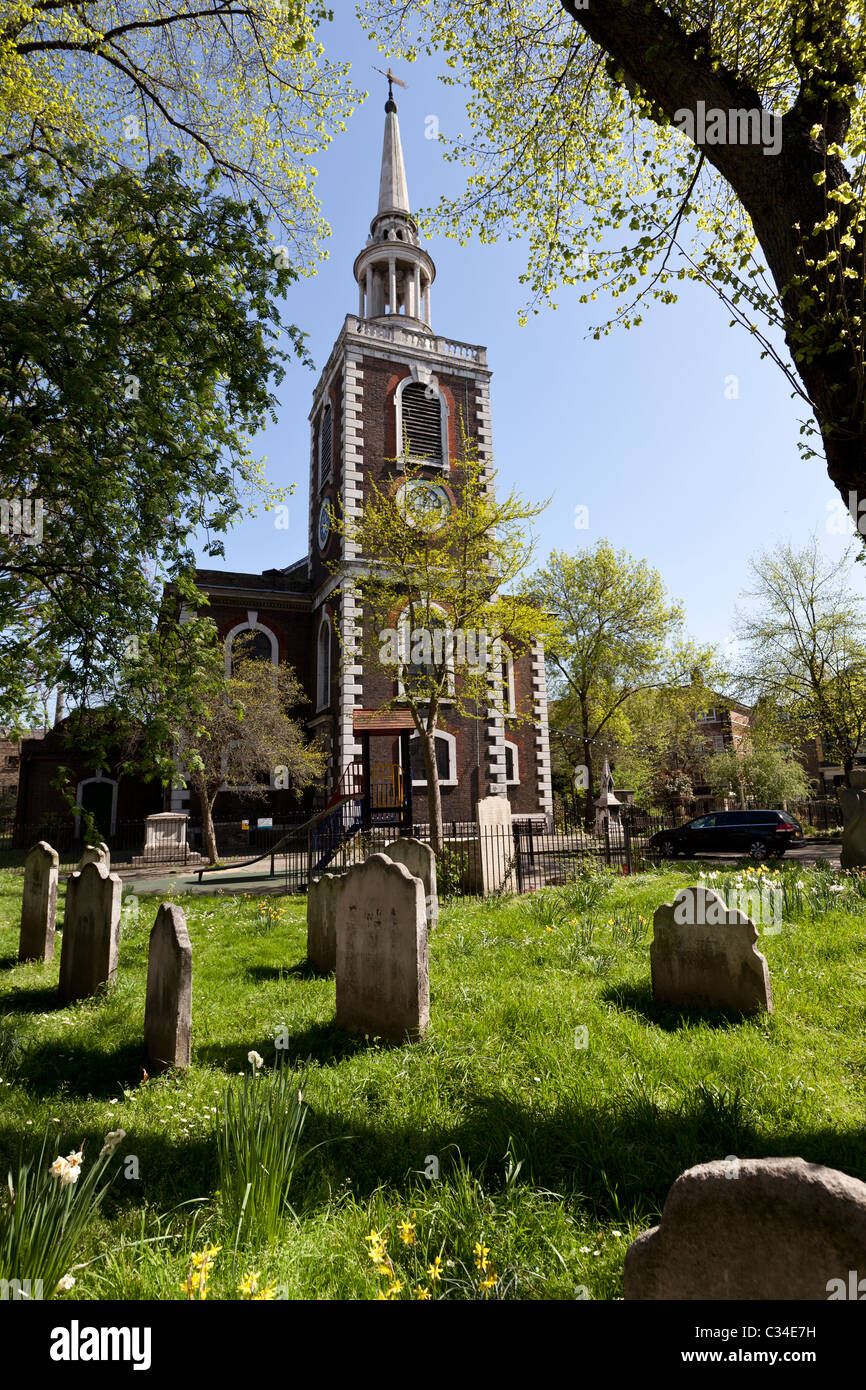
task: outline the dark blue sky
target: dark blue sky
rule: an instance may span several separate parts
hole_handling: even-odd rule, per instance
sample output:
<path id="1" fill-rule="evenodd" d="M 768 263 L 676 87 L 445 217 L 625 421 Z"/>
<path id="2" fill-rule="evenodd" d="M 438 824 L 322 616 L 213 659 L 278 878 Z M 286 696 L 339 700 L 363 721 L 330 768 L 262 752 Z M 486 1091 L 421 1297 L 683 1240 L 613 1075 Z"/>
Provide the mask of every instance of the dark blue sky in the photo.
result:
<path id="1" fill-rule="evenodd" d="M 840 555 L 847 538 L 827 531 L 828 508 L 835 496 L 821 462 L 804 463 L 796 446 L 803 409 L 781 372 L 742 329 L 729 327 L 730 313 L 709 289 L 681 281 L 679 303 L 667 307 L 648 302 L 642 326 L 593 341 L 590 329 L 611 313 L 611 301 L 580 306 L 578 289 L 560 291 L 557 311 L 544 311 L 522 329 L 516 320 L 526 292 L 518 282 L 526 257 L 519 241 L 465 245 L 440 237 L 426 242 L 438 266 L 432 293 L 432 325 L 439 334 L 487 346 L 492 380 L 493 445 L 501 483 L 537 500 L 552 494 L 552 503 L 538 524 L 540 562 L 554 549 L 572 550 L 604 536 L 659 569 L 670 593 L 685 602 L 689 629 L 700 639 L 725 644 L 749 556 L 783 538 L 802 545 L 814 531 L 831 554 Z M 355 84 L 371 93 L 330 149 L 318 159 L 318 193 L 332 230 L 327 259 L 314 277 L 291 289 L 283 314 L 306 331 L 318 373 L 326 361 L 345 315 L 358 309 L 351 262 L 363 245 L 376 207 L 386 88 L 372 67 L 388 65 L 345 11 L 324 34 L 331 55 L 351 58 Z M 260 438 L 272 480 L 297 483 L 288 530 L 278 530 L 270 513 L 244 521 L 226 540 L 228 567 L 255 572 L 289 563 L 307 552 L 308 413 L 315 376 L 293 365 L 280 389 L 279 423 Z M 459 91 L 438 84 L 436 60 L 397 67 L 410 88 L 396 92 L 411 203 L 417 209 L 462 186 L 461 169 L 445 163 L 438 142 L 425 137 L 433 114 L 446 135 L 467 128 Z M 588 507 L 589 529 L 575 529 L 575 508 Z M 738 377 L 738 399 L 726 399 L 726 380 Z"/>

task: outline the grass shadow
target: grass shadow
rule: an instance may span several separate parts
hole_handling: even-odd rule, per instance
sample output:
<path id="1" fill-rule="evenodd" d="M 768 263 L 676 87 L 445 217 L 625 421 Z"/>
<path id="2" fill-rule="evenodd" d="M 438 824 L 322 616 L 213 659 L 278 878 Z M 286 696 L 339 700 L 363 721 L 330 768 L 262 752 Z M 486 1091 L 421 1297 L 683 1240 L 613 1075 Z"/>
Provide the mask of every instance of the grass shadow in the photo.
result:
<path id="1" fill-rule="evenodd" d="M 611 987 L 601 992 L 600 998 L 612 1004 L 622 1011 L 641 1015 L 647 1022 L 668 1032 L 675 1032 L 682 1028 L 695 1026 L 701 1024 L 709 1028 L 726 1030 L 733 1026 L 747 1021 L 753 1016 L 740 1011 L 723 1009 L 706 1009 L 661 1003 L 654 999 L 650 985 L 629 986 L 623 985 Z"/>
<path id="2" fill-rule="evenodd" d="M 20 1078 L 35 1095 L 54 1095 L 61 1087 L 66 1095 L 107 1099 L 117 1095 L 118 1090 L 140 1083 L 142 1067 L 147 1061 L 143 1042 L 131 1042 L 112 1049 L 99 1049 L 91 1043 L 86 1048 L 64 1040 L 63 1044 L 43 1044 L 29 1047 L 19 1071 Z"/>
<path id="3" fill-rule="evenodd" d="M 56 984 L 52 987 L 13 990 L 7 995 L 0 996 L 0 1012 L 33 1012 L 44 1013 L 58 1011 L 69 1007 L 69 1001 L 61 999 Z"/>

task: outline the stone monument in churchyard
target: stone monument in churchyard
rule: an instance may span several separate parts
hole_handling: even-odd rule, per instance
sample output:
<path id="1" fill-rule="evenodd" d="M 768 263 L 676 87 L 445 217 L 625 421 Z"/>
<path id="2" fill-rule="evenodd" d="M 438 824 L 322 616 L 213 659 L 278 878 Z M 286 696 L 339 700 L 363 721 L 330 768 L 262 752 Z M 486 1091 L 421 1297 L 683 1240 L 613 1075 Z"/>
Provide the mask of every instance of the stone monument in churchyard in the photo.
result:
<path id="1" fill-rule="evenodd" d="M 144 1040 L 151 1066 L 158 1071 L 172 1067 L 187 1068 L 191 1057 L 192 953 L 184 912 L 178 905 L 163 903 L 159 909 L 149 942 L 144 1031 Z"/>
<path id="2" fill-rule="evenodd" d="M 345 873 L 326 873 L 309 883 L 307 899 L 307 961 L 318 971 L 324 974 L 332 974 L 336 968 L 336 918 L 339 889 Z"/>
<path id="3" fill-rule="evenodd" d="M 732 1156 L 688 1169 L 676 1179 L 665 1201 L 660 1224 L 640 1235 L 628 1248 L 623 1274 L 626 1300 L 798 1300 L 825 1301 L 866 1295 L 866 1281 L 860 1292 L 849 1293 L 853 1271 L 855 1291 L 866 1270 L 866 1184 L 842 1172 L 795 1157 L 742 1159 Z"/>
<path id="4" fill-rule="evenodd" d="M 396 1042 L 421 1038 L 429 1023 L 429 992 L 426 919 L 424 885 L 401 864 L 393 863 L 385 854 L 375 854 L 345 873 L 337 891 L 336 922 L 336 1022 L 345 1031 L 368 1034 Z"/>
<path id="5" fill-rule="evenodd" d="M 654 933 L 650 954 L 653 998 L 658 1002 L 690 1007 L 733 1010 L 748 1013 L 764 1010 L 773 1012 L 767 959 L 756 949 L 757 927 L 743 912 L 729 909 L 719 894 L 704 887 L 686 887 L 678 893 L 672 904 L 663 904 L 654 912 Z"/>
<path id="6" fill-rule="evenodd" d="M 19 961 L 51 961 L 54 953 L 59 858 L 57 853 L 47 842 L 41 841 L 31 848 L 25 859 L 20 938 L 19 943 Z"/>
<path id="7" fill-rule="evenodd" d="M 605 757 L 601 777 L 601 784 L 599 797 L 595 799 L 595 834 L 603 837 L 606 829 L 609 843 L 619 843 L 623 837 L 623 829 L 621 821 L 622 804 L 615 792 L 613 779 L 607 757 Z"/>
<path id="8" fill-rule="evenodd" d="M 190 851 L 187 842 L 187 828 L 189 813 L 171 811 L 153 814 L 145 818 L 145 844 L 141 855 L 133 857 L 132 864 L 137 867 L 153 864 L 197 864 L 202 862 L 202 856 L 196 851 Z"/>
<path id="9" fill-rule="evenodd" d="M 101 863 L 88 863 L 83 869 L 72 874 L 66 885 L 66 903 L 61 950 L 59 989 L 61 997 L 70 1001 L 92 995 L 101 985 L 114 985 L 117 971 L 122 885 L 119 876 L 109 873 Z"/>
<path id="10" fill-rule="evenodd" d="M 512 887 L 512 864 L 515 856 L 511 807 L 506 796 L 487 796 L 476 803 L 476 816 L 478 828 L 478 863 L 482 895 L 486 897 L 490 894 Z"/>
<path id="11" fill-rule="evenodd" d="M 428 931 L 432 930 L 438 922 L 438 903 L 436 857 L 430 845 L 411 837 L 402 837 L 385 846 L 384 854 L 394 862 L 403 864 L 414 877 L 421 878 L 425 889 Z"/>

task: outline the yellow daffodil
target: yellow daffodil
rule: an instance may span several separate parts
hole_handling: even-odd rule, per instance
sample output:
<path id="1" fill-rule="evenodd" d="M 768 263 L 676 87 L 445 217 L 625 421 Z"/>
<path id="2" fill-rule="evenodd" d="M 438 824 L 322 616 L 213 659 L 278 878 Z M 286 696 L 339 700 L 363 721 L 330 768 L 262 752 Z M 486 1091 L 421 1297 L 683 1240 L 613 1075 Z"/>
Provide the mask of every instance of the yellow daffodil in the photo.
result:
<path id="1" fill-rule="evenodd" d="M 427 1275 L 431 1283 L 437 1282 L 441 1277 L 440 1267 L 441 1265 L 441 1260 L 438 1255 L 427 1269 Z"/>
<path id="2" fill-rule="evenodd" d="M 487 1267 L 489 1252 L 489 1248 L 479 1243 L 476 1243 L 473 1251 L 475 1258 L 476 1268 L 483 1272 L 486 1271 Z"/>
<path id="3" fill-rule="evenodd" d="M 418 1284 L 415 1297 L 417 1301 L 432 1300 L 432 1294 L 430 1290 Z"/>
<path id="4" fill-rule="evenodd" d="M 415 1238 L 415 1225 L 405 1218 L 399 1225 L 400 1238 L 405 1245 L 409 1245 L 414 1244 Z"/>

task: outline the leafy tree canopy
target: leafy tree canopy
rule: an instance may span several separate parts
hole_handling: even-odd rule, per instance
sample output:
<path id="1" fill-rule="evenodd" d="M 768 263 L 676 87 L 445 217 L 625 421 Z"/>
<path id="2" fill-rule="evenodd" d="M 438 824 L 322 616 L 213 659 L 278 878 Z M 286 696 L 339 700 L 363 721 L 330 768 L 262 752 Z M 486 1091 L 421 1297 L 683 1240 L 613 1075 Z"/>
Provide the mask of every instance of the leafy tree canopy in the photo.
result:
<path id="1" fill-rule="evenodd" d="M 525 281 L 531 309 L 552 301 L 561 285 L 581 285 L 583 302 L 609 291 L 620 304 L 595 332 L 639 323 L 645 299 L 674 300 L 677 279 L 693 278 L 708 284 L 776 361 L 819 422 L 830 475 L 846 499 L 849 488 L 866 492 L 866 382 L 862 296 L 866 245 L 866 35 L 861 4 L 845 0 L 735 0 L 722 6 L 713 0 L 592 0 L 583 8 L 573 0 L 366 0 L 367 28 L 387 52 L 413 59 L 421 50 L 443 54 L 447 67 L 442 81 L 465 86 L 470 132 L 445 141 L 448 157 L 468 168 L 464 193 L 441 202 L 431 219 L 454 237 L 525 236 L 530 250 Z"/>
<path id="2" fill-rule="evenodd" d="M 177 155 L 160 156 L 142 173 L 108 168 L 90 152 L 69 147 L 64 162 L 86 176 L 70 192 L 55 163 L 38 156 L 20 163 L 0 161 L 0 278 L 4 323 L 0 347 L 0 459 L 4 513 L 0 536 L 0 724 L 27 718 L 28 688 L 61 681 L 71 702 L 90 704 L 112 696 L 118 664 L 142 634 L 152 631 L 167 578 L 192 601 L 193 532 L 205 529 L 208 554 L 223 554 L 222 535 L 254 498 L 272 507 L 284 494 L 268 488 L 251 448 L 251 437 L 275 414 L 272 385 L 281 381 L 290 354 L 306 361 L 303 337 L 294 327 L 282 328 L 274 300 L 297 278 L 294 269 L 274 262 L 261 209 L 217 194 L 215 170 L 196 188 L 184 184 Z M 281 330 L 290 353 L 278 346 Z"/>

